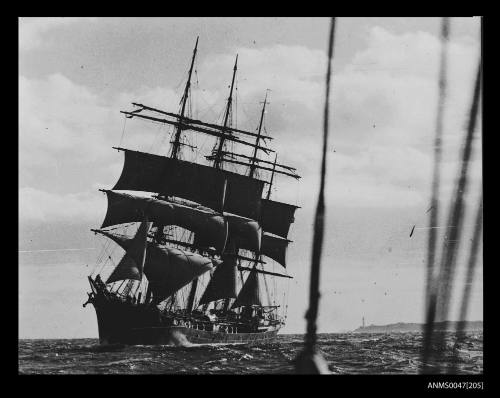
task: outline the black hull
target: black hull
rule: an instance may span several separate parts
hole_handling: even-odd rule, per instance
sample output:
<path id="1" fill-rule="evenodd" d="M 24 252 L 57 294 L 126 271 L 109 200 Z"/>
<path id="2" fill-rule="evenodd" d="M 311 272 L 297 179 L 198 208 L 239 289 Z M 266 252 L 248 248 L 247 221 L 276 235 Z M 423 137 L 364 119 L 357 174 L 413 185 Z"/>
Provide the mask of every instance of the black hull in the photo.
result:
<path id="1" fill-rule="evenodd" d="M 149 307 L 142 305 L 134 305 L 118 301 L 111 300 L 99 295 L 92 301 L 97 315 L 100 344 L 153 345 L 165 345 L 172 344 L 179 345 L 202 344 L 229 344 L 265 342 L 271 342 L 276 338 L 280 325 L 257 332 L 232 332 L 200 330 L 204 326 L 193 322 L 188 328 L 184 325 L 172 325 L 163 319 L 155 306 Z"/>

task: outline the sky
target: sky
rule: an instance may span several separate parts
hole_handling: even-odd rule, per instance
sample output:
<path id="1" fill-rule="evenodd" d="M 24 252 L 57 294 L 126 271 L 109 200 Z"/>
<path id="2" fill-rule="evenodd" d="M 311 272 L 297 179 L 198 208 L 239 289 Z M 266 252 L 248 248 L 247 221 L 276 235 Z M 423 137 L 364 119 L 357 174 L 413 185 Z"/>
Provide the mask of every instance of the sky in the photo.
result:
<path id="1" fill-rule="evenodd" d="M 265 90 L 270 90 L 265 125 L 279 154 L 279 162 L 295 167 L 302 178 L 298 181 L 278 177 L 270 198 L 299 205 L 290 233 L 287 272 L 294 277 L 289 287 L 286 333 L 304 333 L 308 294 L 314 211 L 318 193 L 327 42 L 329 18 L 19 18 L 19 338 L 62 338 L 97 337 L 97 322 L 92 307 L 82 308 L 89 287 L 86 277 L 92 271 L 104 243 L 89 230 L 100 226 L 106 211 L 106 198 L 98 189 L 110 189 L 120 176 L 124 155 L 112 149 L 112 145 L 167 155 L 169 134 L 167 128 L 134 120 L 125 122 L 120 110 L 132 110 L 131 101 L 171 111 L 177 111 L 196 37 L 200 36 L 192 92 L 193 116 L 208 121 L 219 121 L 228 93 L 234 59 L 238 53 L 237 105 L 233 121 L 238 127 L 255 131 Z M 423 321 L 426 246 L 438 85 L 440 19 L 434 18 L 338 18 L 334 52 L 326 201 L 326 230 L 321 272 L 321 297 L 318 324 L 319 332 L 338 332 L 356 329 L 364 316 L 367 324 Z M 449 48 L 448 89 L 445 107 L 440 234 L 446 234 L 446 209 L 453 191 L 480 50 L 479 18 L 452 18 Z M 470 171 L 471 184 L 466 195 L 466 222 L 450 319 L 457 319 L 475 209 L 481 185 L 481 125 L 476 131 Z M 483 320 L 482 260 L 478 264 L 467 319 Z M 207 142 L 200 140 L 197 145 L 208 149 Z M 414 224 L 416 233 L 408 237 Z"/>

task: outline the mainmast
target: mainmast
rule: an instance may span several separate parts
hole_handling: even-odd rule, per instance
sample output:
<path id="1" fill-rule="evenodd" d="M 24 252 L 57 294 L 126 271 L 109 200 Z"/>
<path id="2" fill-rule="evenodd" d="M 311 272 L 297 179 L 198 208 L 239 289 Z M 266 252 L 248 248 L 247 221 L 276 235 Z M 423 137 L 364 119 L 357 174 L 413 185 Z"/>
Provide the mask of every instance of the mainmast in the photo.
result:
<path id="1" fill-rule="evenodd" d="M 223 135 L 220 137 L 218 146 L 217 151 L 215 154 L 214 167 L 218 169 L 220 168 L 222 161 L 222 155 L 223 147 L 225 140 L 225 136 L 224 134 L 226 131 L 232 104 L 232 98 L 235 79 L 237 68 L 238 55 L 236 55 L 235 66 L 234 64 L 232 80 L 230 89 L 230 93 L 228 98 L 227 103 L 225 114 L 224 121 L 222 129 Z"/>
<path id="2" fill-rule="evenodd" d="M 195 59 L 197 51 L 197 47 L 199 38 L 199 35 L 196 40 L 195 48 L 194 49 L 190 67 L 188 75 L 188 79 L 185 87 L 183 96 L 181 100 L 182 102 L 181 111 L 178 120 L 179 124 L 177 126 L 176 133 L 174 139 L 172 143 L 172 149 L 171 158 L 177 159 L 180 145 L 180 137 L 183 127 L 183 122 L 187 100 L 189 95 L 189 91 L 191 83 L 191 78 Z"/>

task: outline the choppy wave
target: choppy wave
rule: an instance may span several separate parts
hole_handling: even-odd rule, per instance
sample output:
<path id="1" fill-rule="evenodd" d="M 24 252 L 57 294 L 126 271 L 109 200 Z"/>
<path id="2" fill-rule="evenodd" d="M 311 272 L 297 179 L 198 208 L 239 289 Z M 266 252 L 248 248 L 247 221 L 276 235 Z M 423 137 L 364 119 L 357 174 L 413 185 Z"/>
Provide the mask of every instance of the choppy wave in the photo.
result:
<path id="1" fill-rule="evenodd" d="M 183 346 L 126 346 L 122 345 L 100 346 L 96 339 L 19 340 L 19 372 L 25 374 L 185 374 L 289 374 L 294 372 L 294 359 L 303 347 L 303 335 L 279 335 L 277 342 L 265 344 L 224 345 L 210 344 Z M 407 374 L 418 373 L 421 364 L 420 351 L 423 336 L 419 333 L 396 333 L 394 334 L 321 334 L 318 339 L 320 351 L 327 362 L 331 372 L 337 374 Z M 463 374 L 478 374 L 483 372 L 483 333 L 470 333 L 459 347 L 457 372 Z M 444 350 L 446 359 L 452 357 L 455 337 L 453 333 L 447 333 Z M 443 363 L 434 363 L 435 369 L 442 368 Z"/>

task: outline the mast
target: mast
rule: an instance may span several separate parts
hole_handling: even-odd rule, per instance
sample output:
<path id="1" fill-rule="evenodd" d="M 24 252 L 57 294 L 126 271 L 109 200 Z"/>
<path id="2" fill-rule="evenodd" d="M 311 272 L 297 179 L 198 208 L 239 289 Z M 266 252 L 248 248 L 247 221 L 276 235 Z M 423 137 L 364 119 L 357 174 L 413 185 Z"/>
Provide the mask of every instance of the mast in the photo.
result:
<path id="1" fill-rule="evenodd" d="M 188 301 L 186 309 L 188 312 L 192 312 L 194 308 L 193 309 L 198 283 L 198 278 L 196 278 L 192 280 L 188 298 Z M 192 251 L 200 253 L 199 245 L 196 239 L 196 235 L 193 231 L 193 244 L 188 245 L 194 250 Z M 182 241 L 181 245 L 185 245 L 184 241 L 183 243 Z"/>
<path id="2" fill-rule="evenodd" d="M 232 98 L 236 73 L 237 69 L 238 54 L 237 53 L 234 66 L 233 71 L 232 79 L 229 96 L 227 102 L 224 119 L 222 130 L 223 135 L 220 136 L 219 143 L 217 151 L 214 155 L 215 156 L 213 167 L 217 169 L 220 169 L 222 161 L 223 151 L 223 147 L 225 140 L 224 134 L 228 125 L 229 117 L 231 110 L 232 102 Z M 230 300 L 229 298 L 225 298 L 223 304 L 223 311 L 226 312 L 229 306 Z"/>
<path id="3" fill-rule="evenodd" d="M 237 68 L 238 55 L 236 55 L 235 66 L 234 64 L 233 73 L 229 96 L 227 102 L 222 132 L 225 133 L 228 122 L 230 111 L 231 113 L 232 98 L 235 79 Z M 225 139 L 224 133 L 219 139 L 219 143 L 216 154 L 215 153 L 214 167 L 218 169 L 220 168 L 222 161 L 222 152 Z"/>
<path id="4" fill-rule="evenodd" d="M 256 139 L 256 145 L 258 145 L 261 137 L 261 132 L 264 118 L 266 103 L 267 105 L 267 91 L 264 99 L 259 125 L 258 131 L 258 135 Z M 250 166 L 249 177 L 253 178 L 256 169 L 255 164 L 257 157 L 257 148 L 254 148 L 254 151 L 252 157 Z M 258 263 L 262 261 L 261 254 L 255 252 L 253 269 L 256 269 Z M 274 167 L 273 169 L 273 175 L 274 173 Z M 270 186 L 269 190 L 272 188 Z"/>
<path id="5" fill-rule="evenodd" d="M 261 136 L 261 131 L 265 112 L 265 108 L 267 103 L 267 89 L 266 91 L 266 95 L 263 104 L 263 106 L 260 119 L 258 131 L 258 135 L 256 139 L 256 145 L 259 145 L 259 143 Z M 255 147 L 251 161 L 249 176 L 253 177 L 255 170 L 255 163 L 257 159 L 257 147 Z"/>
<path id="6" fill-rule="evenodd" d="M 175 137 L 173 142 L 171 158 L 177 159 L 180 145 L 180 137 L 182 130 L 182 123 L 184 118 L 186 105 L 189 93 L 191 82 L 191 78 L 195 59 L 197 50 L 199 35 L 196 40 L 195 48 L 194 49 L 189 71 L 188 78 L 184 91 L 184 93 L 181 101 L 182 101 L 181 111 L 178 119 L 179 123 L 177 126 Z"/>
<path id="7" fill-rule="evenodd" d="M 187 80 L 182 99 L 182 103 L 181 110 L 178 120 L 179 123 L 176 127 L 176 132 L 174 140 L 172 144 L 172 149 L 171 158 L 177 159 L 180 146 L 180 136 L 183 128 L 183 122 L 188 96 L 191 83 L 191 78 L 198 45 L 199 35 L 196 40 L 195 48 L 194 49 Z M 193 280 L 188 300 L 188 311 L 192 311 L 198 280 L 197 278 Z M 159 229 L 158 232 L 162 234 L 164 225 L 158 225 Z"/>
<path id="8" fill-rule="evenodd" d="M 198 45 L 199 35 L 196 40 L 195 46 L 188 74 L 188 79 L 186 83 L 183 95 L 181 99 L 181 111 L 178 117 L 178 123 L 176 126 L 176 132 L 174 140 L 172 143 L 172 152 L 170 157 L 177 160 L 180 146 L 181 145 L 180 140 L 181 133 L 183 129 L 183 121 L 191 83 L 191 78 Z M 154 240 L 157 244 L 161 244 L 164 237 L 163 234 L 164 224 L 156 224 L 156 232 L 154 236 Z"/>

